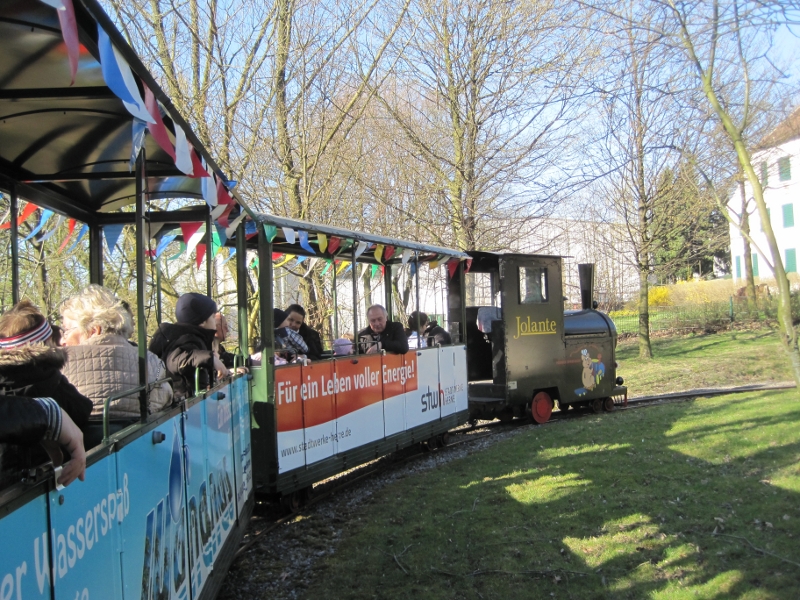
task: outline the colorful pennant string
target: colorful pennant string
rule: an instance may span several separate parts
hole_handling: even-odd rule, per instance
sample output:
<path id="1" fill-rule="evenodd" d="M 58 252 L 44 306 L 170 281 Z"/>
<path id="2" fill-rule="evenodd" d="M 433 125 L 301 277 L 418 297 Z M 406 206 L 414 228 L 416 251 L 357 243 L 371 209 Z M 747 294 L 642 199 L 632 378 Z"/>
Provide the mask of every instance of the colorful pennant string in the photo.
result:
<path id="1" fill-rule="evenodd" d="M 196 265 L 199 270 L 202 262 L 205 256 L 206 252 L 206 243 L 197 243 L 195 251 L 196 257 Z"/>
<path id="2" fill-rule="evenodd" d="M 286 255 L 286 257 L 279 263 L 275 265 L 274 264 L 274 268 L 277 268 L 282 266 L 286 264 L 292 259 L 294 255 Z"/>
<path id="3" fill-rule="evenodd" d="M 320 252 L 325 252 L 327 248 L 328 244 L 327 236 L 321 233 L 317 233 L 317 242 Z"/>
<path id="4" fill-rule="evenodd" d="M 38 224 L 34 228 L 22 241 L 26 241 L 30 239 L 36 235 L 42 229 L 45 224 L 54 213 L 53 211 L 48 209 L 44 209 L 40 220 Z"/>
<path id="5" fill-rule="evenodd" d="M 266 238 L 269 243 L 273 242 L 277 234 L 277 227 L 273 225 L 265 224 L 263 225 Z"/>
<path id="6" fill-rule="evenodd" d="M 191 153 L 192 149 L 186 137 L 185 131 L 175 123 L 175 166 L 187 176 L 193 176 L 193 163 Z"/>
<path id="7" fill-rule="evenodd" d="M 61 253 L 67 245 L 74 231 L 76 224 L 76 219 L 70 218 L 68 222 L 68 233 L 59 248 L 57 254 Z"/>
<path id="8" fill-rule="evenodd" d="M 167 259 L 167 261 L 173 261 L 177 259 L 183 254 L 187 247 L 185 242 L 181 241 L 180 243 L 179 241 L 179 249 L 177 253 Z"/>
<path id="9" fill-rule="evenodd" d="M 371 271 L 370 278 L 373 279 L 374 279 L 377 274 L 378 270 L 378 265 L 374 264 L 372 264 L 371 267 Z"/>
<path id="10" fill-rule="evenodd" d="M 145 106 L 149 113 L 153 118 L 154 123 L 148 123 L 148 129 L 152 137 L 161 148 L 175 161 L 175 149 L 170 139 L 165 125 L 162 116 L 160 107 L 152 91 L 146 85 L 144 86 L 145 96 Z"/>
<path id="11" fill-rule="evenodd" d="M 132 121 L 132 139 L 131 152 L 129 162 L 129 170 L 133 171 L 137 160 L 144 144 L 147 123 L 138 118 L 134 117 Z"/>
<path id="12" fill-rule="evenodd" d="M 382 244 L 377 244 L 375 249 L 374 254 L 375 259 L 379 262 L 382 262 L 383 253 L 384 249 L 384 245 Z"/>
<path id="13" fill-rule="evenodd" d="M 152 122 L 153 118 L 147 111 L 130 67 L 127 62 L 113 45 L 103 27 L 98 22 L 98 46 L 101 57 L 101 67 L 104 80 L 113 93 L 119 97 L 130 114 L 146 122 Z"/>
<path id="14" fill-rule="evenodd" d="M 355 257 L 353 258 L 357 259 L 364 253 L 368 246 L 367 242 L 361 241 L 359 241 L 355 252 Z"/>
<path id="15" fill-rule="evenodd" d="M 29 218 L 39 207 L 29 201 L 18 218 L 18 226 L 23 222 Z M 10 229 L 11 225 L 10 220 L 0 225 L 0 230 Z"/>
<path id="16" fill-rule="evenodd" d="M 315 253 L 314 249 L 310 246 L 309 241 L 308 232 L 303 230 L 298 230 L 299 241 L 299 245 L 308 252 L 312 254 L 316 254 Z"/>
<path id="17" fill-rule="evenodd" d="M 236 253 L 236 249 L 234 248 L 230 248 L 229 251 L 229 256 L 223 261 L 222 261 L 221 265 L 223 265 L 233 258 Z"/>
<path id="18" fill-rule="evenodd" d="M 113 256 L 117 242 L 125 225 L 121 224 L 110 224 L 103 227 L 103 231 L 110 254 Z"/>
<path id="19" fill-rule="evenodd" d="M 67 218 L 62 215 L 58 215 L 56 222 L 50 231 L 49 231 L 40 238 L 41 243 L 48 241 L 59 229 L 65 218 Z"/>
<path id="20" fill-rule="evenodd" d="M 384 261 L 388 261 L 394 255 L 395 251 L 395 247 L 390 245 L 387 245 L 383 253 L 383 257 Z"/>
<path id="21" fill-rule="evenodd" d="M 342 262 L 337 271 L 335 272 L 338 274 L 342 273 L 350 264 L 348 261 L 342 261 Z"/>
<path id="22" fill-rule="evenodd" d="M 338 248 L 340 247 L 341 243 L 341 238 L 334 236 L 332 236 L 327 246 L 327 251 L 331 254 L 335 253 Z"/>
<path id="23" fill-rule="evenodd" d="M 212 232 L 212 259 L 216 257 L 220 250 L 224 242 L 222 240 L 220 236 L 218 228 L 215 228 Z"/>
<path id="24" fill-rule="evenodd" d="M 404 249 L 402 255 L 402 265 L 406 265 L 412 257 L 414 255 L 414 251 L 410 249 Z"/>
<path id="25" fill-rule="evenodd" d="M 77 237 L 72 245 L 68 248 L 67 253 L 69 254 L 78 244 L 84 235 L 88 232 L 89 228 L 88 224 L 84 224 L 80 230 Z"/>
<path id="26" fill-rule="evenodd" d="M 296 232 L 292 228 L 286 227 L 282 227 L 282 232 L 283 230 L 285 240 L 290 244 L 294 244 L 296 240 Z"/>
<path id="27" fill-rule="evenodd" d="M 331 267 L 333 263 L 333 261 L 328 259 L 327 261 L 326 259 L 326 265 L 322 271 L 320 276 L 324 276 L 328 271 Z"/>
<path id="28" fill-rule="evenodd" d="M 457 259 L 451 259 L 446 263 L 447 271 L 448 269 L 449 278 L 453 278 L 457 270 L 460 261 Z"/>
<path id="29" fill-rule="evenodd" d="M 177 235 L 173 234 L 169 235 L 164 235 L 157 245 L 155 252 L 155 257 L 157 258 L 161 256 L 166 249 L 169 244 L 177 238 Z"/>

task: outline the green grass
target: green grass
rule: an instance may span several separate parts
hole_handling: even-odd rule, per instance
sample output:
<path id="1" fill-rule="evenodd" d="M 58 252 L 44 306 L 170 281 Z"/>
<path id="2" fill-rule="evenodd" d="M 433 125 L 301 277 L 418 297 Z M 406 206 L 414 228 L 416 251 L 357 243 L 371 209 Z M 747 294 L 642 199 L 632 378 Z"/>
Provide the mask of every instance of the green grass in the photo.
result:
<path id="1" fill-rule="evenodd" d="M 794 390 L 736 395 L 577 419 L 528 430 L 489 449 L 434 470 L 404 478 L 382 490 L 349 521 L 336 553 L 316 568 L 315 581 L 304 597 L 448 599 L 453 598 L 693 598 L 800 599 L 800 403 Z"/>
<path id="2" fill-rule="evenodd" d="M 767 383 L 793 380 L 789 364 L 776 332 L 768 329 L 742 331 L 729 331 L 711 334 L 694 334 L 678 337 L 655 337 L 651 339 L 654 359 L 646 360 L 638 358 L 638 341 L 634 339 L 620 340 L 617 350 L 618 374 L 624 378 L 631 397 L 709 387 L 727 387 L 757 383 Z"/>

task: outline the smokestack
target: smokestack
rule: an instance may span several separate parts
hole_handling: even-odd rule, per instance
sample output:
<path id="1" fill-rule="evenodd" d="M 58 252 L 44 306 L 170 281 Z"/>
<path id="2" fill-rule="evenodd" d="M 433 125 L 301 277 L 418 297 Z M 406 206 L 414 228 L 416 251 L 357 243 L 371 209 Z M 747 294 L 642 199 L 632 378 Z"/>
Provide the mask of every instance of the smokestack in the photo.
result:
<path id="1" fill-rule="evenodd" d="M 587 263 L 585 264 L 578 264 L 579 279 L 581 294 L 581 303 L 582 309 L 588 309 L 592 308 L 593 295 L 594 291 L 594 263 Z"/>

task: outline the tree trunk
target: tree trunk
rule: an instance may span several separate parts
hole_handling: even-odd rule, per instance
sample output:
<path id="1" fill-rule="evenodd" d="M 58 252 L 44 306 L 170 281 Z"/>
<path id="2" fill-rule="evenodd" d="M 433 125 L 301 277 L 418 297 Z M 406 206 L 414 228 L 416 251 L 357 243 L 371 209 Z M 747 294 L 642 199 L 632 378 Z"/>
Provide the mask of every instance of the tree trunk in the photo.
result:
<path id="1" fill-rule="evenodd" d="M 649 270 L 647 263 L 643 265 L 640 259 L 639 268 L 639 300 L 638 304 L 639 318 L 638 340 L 639 340 L 639 358 L 651 359 L 653 356 L 649 332 L 649 301 L 648 296 L 649 284 L 648 280 Z"/>
<path id="2" fill-rule="evenodd" d="M 741 219 L 741 228 L 744 244 L 743 248 L 744 256 L 743 256 L 745 279 L 745 293 L 747 301 L 748 309 L 753 314 L 757 309 L 755 287 L 753 274 L 752 251 L 748 236 L 750 232 L 748 206 L 743 179 L 739 184 L 740 193 L 742 202 Z"/>

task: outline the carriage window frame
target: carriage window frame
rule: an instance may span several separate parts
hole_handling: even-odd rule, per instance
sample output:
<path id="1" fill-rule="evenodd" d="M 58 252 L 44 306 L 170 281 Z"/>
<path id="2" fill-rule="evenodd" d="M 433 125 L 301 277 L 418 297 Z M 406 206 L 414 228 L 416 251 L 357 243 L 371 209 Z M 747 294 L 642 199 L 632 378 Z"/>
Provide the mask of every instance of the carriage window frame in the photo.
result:
<path id="1" fill-rule="evenodd" d="M 518 277 L 519 289 L 518 300 L 520 305 L 531 304 L 545 304 L 549 303 L 550 294 L 549 294 L 548 271 L 548 267 L 534 266 L 518 266 Z M 533 276 L 539 279 L 539 294 L 535 294 L 536 290 L 527 291 L 527 282 L 530 280 L 527 271 L 538 272 L 538 275 L 534 274 Z"/>

